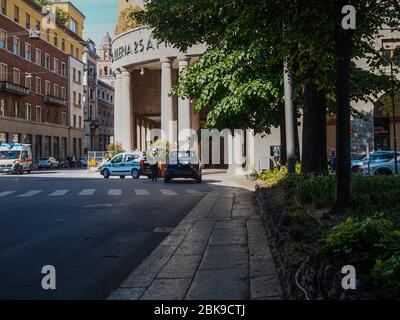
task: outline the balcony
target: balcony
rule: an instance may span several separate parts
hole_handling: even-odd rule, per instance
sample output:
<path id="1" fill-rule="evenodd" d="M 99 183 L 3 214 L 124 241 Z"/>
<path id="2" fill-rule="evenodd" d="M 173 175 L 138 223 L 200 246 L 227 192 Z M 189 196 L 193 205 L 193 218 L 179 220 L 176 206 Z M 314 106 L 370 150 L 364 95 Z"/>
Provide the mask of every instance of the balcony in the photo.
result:
<path id="1" fill-rule="evenodd" d="M 59 106 L 64 106 L 66 105 L 66 101 L 62 99 L 48 95 L 45 95 L 44 98 L 44 104 L 49 104 Z"/>
<path id="2" fill-rule="evenodd" d="M 25 96 L 29 95 L 29 89 L 23 86 L 19 85 L 6 81 L 0 81 L 0 91 L 3 92 L 8 92 L 16 94 L 21 96 Z"/>

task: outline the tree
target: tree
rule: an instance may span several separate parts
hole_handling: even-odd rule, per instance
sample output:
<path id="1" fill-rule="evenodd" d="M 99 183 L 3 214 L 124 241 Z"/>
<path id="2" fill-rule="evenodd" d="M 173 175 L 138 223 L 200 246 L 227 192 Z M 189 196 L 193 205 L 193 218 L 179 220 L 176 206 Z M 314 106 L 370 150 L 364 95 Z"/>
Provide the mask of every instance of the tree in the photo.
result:
<path id="1" fill-rule="evenodd" d="M 341 11 L 342 2 L 333 0 L 324 1 L 316 0 L 269 1 L 235 0 L 230 1 L 214 0 L 203 1 L 187 0 L 159 0 L 146 2 L 145 11 L 137 15 L 138 20 L 152 27 L 156 37 L 173 43 L 182 50 L 197 43 L 206 42 L 211 51 L 224 49 L 227 54 L 226 59 L 231 54 L 245 50 L 257 41 L 264 52 L 263 61 L 250 60 L 251 64 L 265 68 L 281 65 L 284 59 L 289 56 L 289 67 L 295 78 L 295 90 L 303 107 L 303 149 L 302 170 L 307 173 L 326 174 L 326 129 L 325 124 L 327 111 L 340 112 L 339 118 L 346 122 L 339 125 L 338 143 L 339 148 L 344 147 L 339 160 L 348 180 L 350 168 L 347 164 L 350 156 L 349 137 L 350 110 L 349 98 L 365 99 L 366 95 L 377 89 L 376 83 L 370 80 L 360 83 L 352 82 L 352 71 L 356 77 L 363 72 L 367 78 L 376 78 L 372 73 L 354 68 L 351 63 L 352 59 L 365 59 L 372 65 L 378 62 L 373 42 L 380 27 L 384 24 L 393 25 L 396 19 L 387 1 L 365 0 L 355 1 L 357 14 L 362 16 L 357 18 L 361 27 L 357 27 L 352 37 L 353 51 L 345 50 L 350 42 L 339 32 L 343 15 Z M 213 67 L 200 59 L 198 63 L 201 67 L 190 67 L 186 74 L 185 87 L 191 88 L 192 97 L 206 97 L 196 106 L 201 106 L 208 100 L 212 106 L 217 106 L 217 112 L 211 113 L 211 120 L 215 122 L 216 116 L 230 115 L 232 109 L 252 111 L 248 101 L 238 94 L 244 90 L 238 90 L 240 83 L 225 73 L 215 73 L 211 81 L 215 84 L 225 79 L 224 90 L 212 90 L 206 84 L 203 91 L 199 91 L 199 79 L 210 82 L 210 77 L 204 77 Z M 224 117 L 228 119 L 243 122 L 244 118 L 250 119 L 253 114 L 247 113 L 240 117 Z M 230 72 L 244 68 L 239 64 L 235 64 Z M 276 83 L 271 72 L 269 82 Z M 265 113 L 271 113 L 270 109 L 265 106 Z M 354 85 L 354 93 L 348 89 Z M 190 97 L 189 92 L 179 90 Z M 341 170 L 337 181 L 342 179 Z M 284 24 L 286 33 L 281 33 Z M 349 190 L 344 188 L 344 193 L 349 194 Z M 275 101 L 272 99 L 264 100 L 264 102 Z M 276 98 L 268 94 L 269 98 Z"/>
<path id="2" fill-rule="evenodd" d="M 115 34 L 117 35 L 122 33 L 130 29 L 137 28 L 135 27 L 141 26 L 140 25 L 134 16 L 134 14 L 142 11 L 141 7 L 134 5 L 136 6 L 129 6 L 120 12 L 117 24 L 115 28 Z"/>

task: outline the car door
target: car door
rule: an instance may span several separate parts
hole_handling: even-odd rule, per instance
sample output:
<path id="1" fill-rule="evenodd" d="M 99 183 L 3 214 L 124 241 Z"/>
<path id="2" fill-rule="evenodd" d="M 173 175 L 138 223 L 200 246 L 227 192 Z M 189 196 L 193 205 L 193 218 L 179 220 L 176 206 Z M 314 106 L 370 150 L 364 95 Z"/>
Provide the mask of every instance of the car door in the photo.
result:
<path id="1" fill-rule="evenodd" d="M 126 171 L 127 174 L 130 174 L 133 168 L 137 168 L 141 166 L 140 165 L 137 161 L 137 160 L 139 157 L 139 155 L 135 154 L 126 154 L 124 160 Z"/>
<path id="2" fill-rule="evenodd" d="M 124 156 L 125 155 L 121 154 L 116 156 L 111 160 L 111 164 L 110 171 L 111 175 L 119 175 L 124 172 L 123 160 Z"/>

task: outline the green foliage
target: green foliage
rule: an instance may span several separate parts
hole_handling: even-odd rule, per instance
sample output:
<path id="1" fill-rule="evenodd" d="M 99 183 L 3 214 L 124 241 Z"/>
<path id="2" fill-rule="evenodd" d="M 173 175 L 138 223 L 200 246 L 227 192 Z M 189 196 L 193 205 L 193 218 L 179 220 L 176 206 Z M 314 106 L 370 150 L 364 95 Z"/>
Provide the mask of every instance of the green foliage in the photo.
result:
<path id="1" fill-rule="evenodd" d="M 134 5 L 136 6 L 129 6 L 120 12 L 118 19 L 118 21 L 115 28 L 115 34 L 118 35 L 130 29 L 132 29 L 140 26 L 141 25 L 137 20 L 134 15 L 142 11 L 141 7 Z"/>
<path id="2" fill-rule="evenodd" d="M 66 12 L 60 8 L 56 8 L 56 16 L 57 20 L 58 20 L 65 25 L 67 24 L 70 18 L 70 15 Z"/>
<path id="3" fill-rule="evenodd" d="M 107 153 L 105 158 L 109 160 L 116 155 L 120 153 L 122 153 L 126 151 L 122 148 L 122 144 L 118 142 L 114 142 L 114 143 L 109 144 L 107 149 Z"/>
<path id="4" fill-rule="evenodd" d="M 314 204 L 317 208 L 322 207 L 332 207 L 335 202 L 335 177 L 331 175 L 329 176 L 314 176 L 306 176 L 298 180 L 294 189 L 296 196 L 298 196 L 301 202 Z"/>
<path id="5" fill-rule="evenodd" d="M 335 260 L 338 265 L 352 265 L 356 267 L 357 272 L 375 294 L 379 297 L 397 297 L 400 292 L 400 230 L 395 229 L 392 221 L 385 219 L 383 214 L 377 214 L 361 220 L 353 217 L 349 217 L 343 222 L 334 227 L 331 232 L 321 243 L 321 255 Z"/>

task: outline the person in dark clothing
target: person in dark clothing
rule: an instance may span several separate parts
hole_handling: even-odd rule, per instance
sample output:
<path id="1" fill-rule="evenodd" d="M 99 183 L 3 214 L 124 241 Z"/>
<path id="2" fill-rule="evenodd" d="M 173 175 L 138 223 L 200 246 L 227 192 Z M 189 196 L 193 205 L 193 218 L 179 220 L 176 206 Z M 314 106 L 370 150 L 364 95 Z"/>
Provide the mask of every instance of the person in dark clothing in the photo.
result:
<path id="1" fill-rule="evenodd" d="M 329 159 L 330 164 L 331 168 L 331 172 L 333 173 L 336 172 L 336 156 L 335 151 L 332 151 Z"/>
<path id="2" fill-rule="evenodd" d="M 152 181 L 155 182 L 157 182 L 158 174 L 158 162 L 154 163 L 156 164 L 151 164 Z"/>

